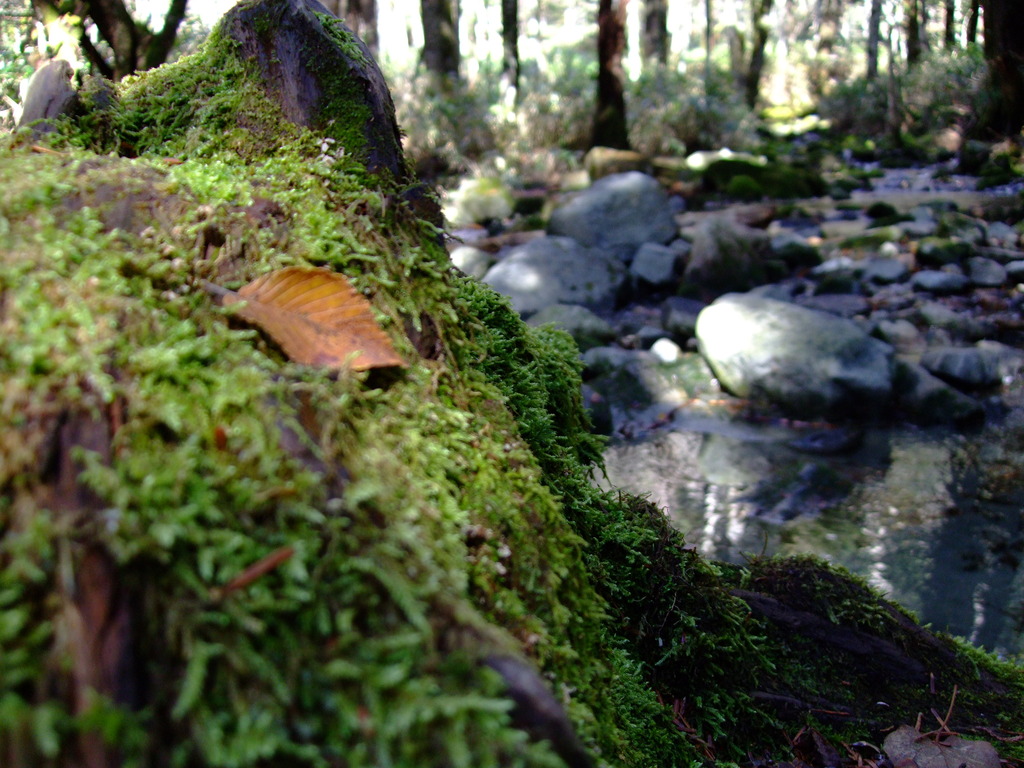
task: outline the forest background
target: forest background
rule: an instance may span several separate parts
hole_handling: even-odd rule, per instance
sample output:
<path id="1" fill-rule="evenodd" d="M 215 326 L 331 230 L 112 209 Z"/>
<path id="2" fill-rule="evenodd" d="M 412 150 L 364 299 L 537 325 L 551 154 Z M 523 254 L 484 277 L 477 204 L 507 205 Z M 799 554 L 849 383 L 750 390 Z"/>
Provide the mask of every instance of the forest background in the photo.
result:
<path id="1" fill-rule="evenodd" d="M 589 0 L 325 0 L 325 5 L 362 37 L 378 58 L 393 92 L 407 154 L 421 175 L 432 178 L 470 174 L 502 175 L 524 183 L 543 180 L 574 166 L 589 146 L 629 147 L 649 155 L 684 156 L 695 151 L 726 147 L 742 151 L 813 130 L 834 139 L 837 149 L 905 162 L 949 159 L 971 140 L 1020 140 L 1024 116 L 1024 36 L 1014 33 L 1014 0 Z M 92 72 L 114 79 L 170 61 L 195 49 L 230 2 L 99 0 L 0 0 L 0 130 L 11 130 L 19 114 L 23 83 L 49 57 L 67 58 L 78 73 Z"/>

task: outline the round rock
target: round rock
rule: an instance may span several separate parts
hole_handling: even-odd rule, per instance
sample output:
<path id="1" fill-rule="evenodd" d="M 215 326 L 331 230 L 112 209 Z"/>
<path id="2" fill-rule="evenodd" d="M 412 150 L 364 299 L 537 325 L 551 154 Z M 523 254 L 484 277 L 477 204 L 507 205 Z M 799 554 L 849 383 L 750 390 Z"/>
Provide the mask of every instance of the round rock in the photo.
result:
<path id="1" fill-rule="evenodd" d="M 580 304 L 593 309 L 613 307 L 625 280 L 626 266 L 619 260 L 602 250 L 584 247 L 574 240 L 566 237 L 542 237 L 516 247 L 500 262 L 487 271 L 483 281 L 499 292 L 509 297 L 515 310 L 525 316 L 554 304 Z"/>
<path id="2" fill-rule="evenodd" d="M 674 217 L 666 194 L 657 180 L 643 173 L 634 171 L 603 177 L 552 213 L 548 227 L 549 234 L 570 237 L 584 245 L 618 250 L 624 246 L 631 250 L 647 242 L 665 244 L 678 233 Z"/>
<path id="3" fill-rule="evenodd" d="M 696 331 L 699 349 L 724 387 L 738 396 L 770 401 L 790 414 L 805 417 L 854 413 L 866 418 L 885 407 L 891 394 L 893 350 L 889 345 L 870 337 L 853 322 L 830 314 L 767 298 L 742 294 L 728 294 L 718 299 L 699 314 Z"/>

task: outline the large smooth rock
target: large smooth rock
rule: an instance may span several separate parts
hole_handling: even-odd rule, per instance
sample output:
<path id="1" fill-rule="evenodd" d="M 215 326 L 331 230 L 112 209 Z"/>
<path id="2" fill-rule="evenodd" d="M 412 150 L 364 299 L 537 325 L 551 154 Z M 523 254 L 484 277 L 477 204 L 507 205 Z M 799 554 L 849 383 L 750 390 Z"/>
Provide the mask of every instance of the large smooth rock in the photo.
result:
<path id="1" fill-rule="evenodd" d="M 763 231 L 742 225 L 723 217 L 715 216 L 701 223 L 694 232 L 690 259 L 684 273 L 685 281 L 707 293 L 718 295 L 731 291 L 744 291 L 764 283 L 766 278 L 764 261 L 772 256 L 770 237 Z"/>
<path id="2" fill-rule="evenodd" d="M 763 297 L 741 294 L 727 294 L 701 312 L 697 322 L 696 335 L 701 352 L 724 387 L 736 395 L 775 403 L 789 414 L 803 416 L 855 414 L 865 418 L 882 410 L 888 402 L 892 387 L 892 347 L 870 337 L 853 322 L 830 314 Z"/>
<path id="3" fill-rule="evenodd" d="M 665 244 L 676 235 L 677 229 L 672 211 L 666 194 L 656 179 L 636 171 L 605 176 L 552 213 L 548 227 L 549 234 L 571 237 L 584 245 L 619 250 L 626 247 L 630 256 L 636 247 L 647 242 Z"/>
<path id="4" fill-rule="evenodd" d="M 513 308 L 523 316 L 528 316 L 543 308 L 556 304 L 580 304 L 592 309 L 611 308 L 622 290 L 626 274 L 626 266 L 611 254 L 596 248 L 586 248 L 568 237 L 541 237 L 513 249 L 506 257 L 487 272 L 482 281 L 510 298 Z"/>
<path id="5" fill-rule="evenodd" d="M 896 403 L 902 415 L 912 422 L 921 425 L 944 424 L 965 424 L 979 421 L 984 418 L 983 408 L 976 400 L 960 392 L 919 365 L 898 359 L 895 364 L 894 386 Z"/>
<path id="6" fill-rule="evenodd" d="M 991 348 L 973 347 L 947 347 L 931 349 L 922 354 L 921 365 L 932 374 L 959 387 L 971 389 L 995 386 L 1001 382 L 1000 354 Z"/>

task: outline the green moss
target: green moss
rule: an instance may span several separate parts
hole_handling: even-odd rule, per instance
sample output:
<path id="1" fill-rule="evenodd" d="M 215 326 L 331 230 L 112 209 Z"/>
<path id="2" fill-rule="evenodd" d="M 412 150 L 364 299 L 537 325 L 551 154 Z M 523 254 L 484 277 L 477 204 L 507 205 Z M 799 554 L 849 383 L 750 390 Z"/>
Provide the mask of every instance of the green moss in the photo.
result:
<path id="1" fill-rule="evenodd" d="M 321 22 L 341 52 L 354 62 L 363 67 L 369 66 L 371 62 L 366 56 L 356 37 L 344 24 L 341 20 L 327 14 L 316 13 L 315 15 Z"/>
<path id="2" fill-rule="evenodd" d="M 492 655 L 518 655 L 536 664 L 599 765 L 691 765 L 707 757 L 737 760 L 778 738 L 752 692 L 814 666 L 812 649 L 763 627 L 730 589 L 763 577 L 767 566 L 738 572 L 703 561 L 648 501 L 595 488 L 603 442 L 593 435 L 581 402 L 578 351 L 568 336 L 550 328 L 529 329 L 494 291 L 453 273 L 433 230 L 412 212 L 395 180 L 370 176 L 355 155 L 322 160 L 324 135 L 285 125 L 217 32 L 197 57 L 127 84 L 103 131 L 70 125 L 58 154 L 34 154 L 12 141 L 0 150 L 0 381 L 0 522 L 0 754 L 42 767 L 66 764 L 88 737 L 118 748 L 126 765 L 558 766 L 553 748 L 513 727 L 503 682 L 481 661 Z M 335 374 L 291 363 L 262 333 L 241 324 L 202 288 L 204 280 L 230 287 L 287 264 L 328 266 L 350 277 L 409 366 L 404 370 Z M 137 691 L 77 689 L 90 639 L 75 602 L 89 567 L 116 573 L 115 616 L 130 615 L 127 633 L 112 650 L 129 659 L 117 677 Z M 866 631 L 888 631 L 886 615 L 857 607 L 873 598 L 837 575 L 808 599 Z M 282 562 L 238 589 L 228 587 L 250 567 L 277 553 Z M 843 663 L 829 660 L 813 684 L 838 686 Z M 141 157 L 100 156 L 83 148 L 101 146 Z M 1021 722 L 1007 699 L 1005 723 Z"/>
<path id="3" fill-rule="evenodd" d="M 743 200 L 759 200 L 763 195 L 763 189 L 758 182 L 748 175 L 740 174 L 731 178 L 728 183 L 726 189 L 726 194 L 731 197 Z"/>

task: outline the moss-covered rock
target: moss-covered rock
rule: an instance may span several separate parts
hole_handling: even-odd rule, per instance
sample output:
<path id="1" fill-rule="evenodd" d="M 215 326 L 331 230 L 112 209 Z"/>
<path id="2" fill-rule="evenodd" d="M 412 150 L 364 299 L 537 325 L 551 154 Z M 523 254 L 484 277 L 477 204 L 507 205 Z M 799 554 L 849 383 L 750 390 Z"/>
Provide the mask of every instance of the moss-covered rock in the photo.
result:
<path id="1" fill-rule="evenodd" d="M 128 81 L 87 116 L 65 121 L 41 153 L 17 135 L 0 146 L 0 425 L 0 764 L 7 766 L 423 766 L 692 765 L 703 757 L 730 760 L 785 743 L 775 726 L 785 718 L 760 696 L 816 668 L 808 646 L 780 636 L 750 610 L 765 571 L 722 569 L 689 550 L 658 509 L 641 499 L 599 491 L 591 481 L 602 449 L 582 410 L 576 346 L 561 332 L 526 327 L 501 296 L 452 270 L 418 195 L 401 174 L 372 172 L 359 109 L 334 98 L 322 125 L 292 123 L 257 61 L 244 56 L 226 21 L 197 56 Z M 290 362 L 270 340 L 218 304 L 207 285 L 231 288 L 285 265 L 316 265 L 343 273 L 371 302 L 378 322 L 408 365 L 404 369 L 335 373 Z M 951 646 L 1005 687 L 1016 684 L 1015 671 Z M 866 591 L 850 597 L 836 620 L 885 604 Z M 245 3 L 260 40 L 270 39 L 278 17 Z M 985 722 L 1021 727 L 1020 701 Z M 836 679 L 808 674 L 803 683 L 825 696 Z"/>

